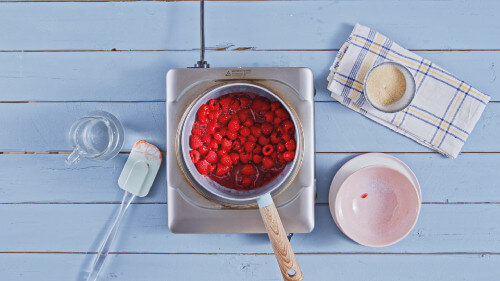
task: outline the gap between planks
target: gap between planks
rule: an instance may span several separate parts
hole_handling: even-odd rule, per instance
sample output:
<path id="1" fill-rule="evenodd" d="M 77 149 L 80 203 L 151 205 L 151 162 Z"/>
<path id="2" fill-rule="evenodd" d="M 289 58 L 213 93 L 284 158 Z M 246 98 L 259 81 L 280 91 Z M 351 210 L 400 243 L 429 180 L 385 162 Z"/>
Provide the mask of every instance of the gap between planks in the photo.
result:
<path id="1" fill-rule="evenodd" d="M 8 1 L 4 0 L 0 2 L 1 3 L 29 3 L 33 2 L 38 3 L 44 3 L 65 2 L 63 3 L 72 2 L 89 2 L 93 3 L 112 2 L 196 2 L 200 0 L 16 0 Z M 268 1 L 270 0 L 205 0 L 208 2 L 253 2 Z M 303 0 L 285 0 L 288 1 L 305 1 Z M 284 0 L 277 0 L 280 1 L 286 1 Z"/>
<path id="2" fill-rule="evenodd" d="M 394 252 L 335 252 L 326 252 L 319 253 L 309 252 L 297 253 L 296 251 L 295 255 L 479 255 L 483 256 L 490 255 L 500 255 L 500 252 L 431 252 L 427 253 L 419 252 L 406 252 L 402 253 Z M 116 255 L 256 255 L 260 256 L 269 255 L 274 255 L 274 253 L 204 253 L 191 253 L 189 252 L 183 253 L 153 252 L 110 252 L 107 254 Z M 62 251 L 52 251 L 48 252 L 30 251 L 23 252 L 17 251 L 13 252 L 5 251 L 0 251 L 0 254 L 73 254 L 78 255 L 85 254 L 97 254 L 97 252 L 78 252 L 70 251 L 66 252 Z"/>
<path id="3" fill-rule="evenodd" d="M 80 100 L 60 101 L 54 100 L 52 101 L 0 101 L 0 105 L 2 103 L 164 103 L 167 101 L 161 100 L 152 100 L 148 101 L 148 100 L 126 101 L 121 101 L 99 100 L 86 100 L 78 101 Z M 313 102 L 318 103 L 338 103 L 338 101 L 334 100 L 329 101 L 327 100 L 319 100 Z M 491 99 L 490 103 L 500 103 L 500 101 L 492 100 Z"/>
<path id="4" fill-rule="evenodd" d="M 30 155 L 35 155 L 39 154 L 46 155 L 70 154 L 72 151 L 61 151 L 39 152 L 17 151 L 6 151 L 4 152 L 0 152 L 0 154 L 13 155 L 20 155 L 18 154 L 25 155 L 23 154 Z M 409 151 L 411 152 L 404 151 L 375 151 L 378 152 L 376 153 L 397 154 L 440 154 L 435 151 Z M 315 152 L 315 154 L 360 154 L 371 153 L 376 152 L 374 151 L 351 151 L 345 152 Z M 496 154 L 500 153 L 500 151 L 468 151 L 464 152 L 461 152 L 461 154 Z M 131 153 L 128 151 L 123 151 L 118 153 L 127 155 Z M 164 155 L 166 155 L 166 152 L 162 151 L 160 152 Z"/>
<path id="5" fill-rule="evenodd" d="M 186 52 L 199 51 L 199 48 L 187 49 L 119 49 L 113 48 L 111 49 L 96 49 L 80 50 L 76 49 L 66 50 L 50 50 L 36 49 L 22 50 L 18 49 L 12 50 L 0 50 L 0 53 L 31 53 L 58 52 Z M 317 52 L 330 51 L 335 52 L 340 50 L 338 48 L 326 49 L 259 49 L 256 47 L 250 47 L 246 46 L 240 47 L 231 46 L 227 47 L 207 47 L 205 51 L 243 51 L 266 52 Z M 416 52 L 498 52 L 500 49 L 481 49 L 477 48 L 475 49 L 408 49 L 409 51 Z M 0 3 L 16 3 L 12 1 L 4 2 L 0 0 Z M 85 3 L 89 1 L 81 1 Z"/>
<path id="6" fill-rule="evenodd" d="M 0 205 L 117 205 L 122 203 L 117 201 L 115 202 L 0 202 Z M 421 205 L 491 205 L 500 204 L 500 202 L 422 202 Z M 137 205 L 167 205 L 169 202 L 133 202 L 130 204 Z M 330 203 L 324 202 L 315 202 L 315 205 L 319 206 L 322 205 L 327 205 Z"/>

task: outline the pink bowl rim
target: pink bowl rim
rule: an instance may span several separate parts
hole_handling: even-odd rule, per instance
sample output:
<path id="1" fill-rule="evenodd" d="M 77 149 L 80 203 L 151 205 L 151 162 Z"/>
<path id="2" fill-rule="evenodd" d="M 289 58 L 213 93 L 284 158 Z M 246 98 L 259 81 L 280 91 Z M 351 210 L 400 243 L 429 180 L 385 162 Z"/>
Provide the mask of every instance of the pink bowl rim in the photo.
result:
<path id="1" fill-rule="evenodd" d="M 399 171 L 385 165 L 371 165 L 359 169 L 354 172 L 348 176 L 340 186 L 335 196 L 334 203 L 335 201 L 335 217 L 338 217 L 339 210 L 337 206 L 339 206 L 338 201 L 340 200 L 338 195 L 343 187 L 345 188 L 345 183 L 352 177 L 356 174 L 365 170 L 376 168 L 384 168 L 395 172 L 403 176 L 411 185 L 417 199 L 417 210 L 415 218 L 412 224 L 405 233 L 405 234 L 400 237 L 389 242 L 384 244 L 374 244 L 366 243 L 357 239 L 350 234 L 346 233 L 342 227 L 340 222 L 335 218 L 334 220 L 339 229 L 348 237 L 352 240 L 362 245 L 370 247 L 384 247 L 392 245 L 402 240 L 412 231 L 416 224 L 418 220 L 419 215 L 421 208 L 421 202 L 419 198 L 417 189 L 410 179 L 405 175 Z"/>

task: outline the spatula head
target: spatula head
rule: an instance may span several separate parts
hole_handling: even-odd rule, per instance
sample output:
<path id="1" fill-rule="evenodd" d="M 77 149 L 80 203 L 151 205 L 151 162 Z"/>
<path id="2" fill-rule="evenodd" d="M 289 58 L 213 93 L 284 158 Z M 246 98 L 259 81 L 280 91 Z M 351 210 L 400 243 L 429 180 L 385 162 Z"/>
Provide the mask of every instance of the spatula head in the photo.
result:
<path id="1" fill-rule="evenodd" d="M 121 188 L 137 196 L 142 197 L 146 196 L 148 194 L 160 167 L 162 159 L 160 150 L 155 146 L 142 140 L 135 143 L 122 171 L 118 180 L 118 183 Z"/>

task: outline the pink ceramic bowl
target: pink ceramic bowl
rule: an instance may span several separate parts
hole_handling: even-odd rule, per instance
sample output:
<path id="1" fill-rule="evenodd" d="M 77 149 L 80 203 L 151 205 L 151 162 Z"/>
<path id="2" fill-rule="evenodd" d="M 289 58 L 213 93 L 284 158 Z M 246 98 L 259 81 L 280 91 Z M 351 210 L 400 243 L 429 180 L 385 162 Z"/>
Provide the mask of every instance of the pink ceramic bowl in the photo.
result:
<path id="1" fill-rule="evenodd" d="M 420 200 L 416 189 L 408 178 L 398 171 L 385 166 L 368 166 L 353 173 L 343 182 L 335 198 L 335 221 L 341 231 L 353 240 L 362 245 L 373 247 L 381 247 L 391 245 L 401 240 L 409 233 L 416 223 L 420 209 Z"/>

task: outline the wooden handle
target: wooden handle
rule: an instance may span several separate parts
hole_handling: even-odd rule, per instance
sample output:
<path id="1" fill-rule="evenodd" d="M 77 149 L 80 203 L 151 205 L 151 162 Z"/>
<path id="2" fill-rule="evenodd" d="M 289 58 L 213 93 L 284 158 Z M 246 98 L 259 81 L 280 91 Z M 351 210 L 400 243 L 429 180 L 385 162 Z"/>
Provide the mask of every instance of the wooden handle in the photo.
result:
<path id="1" fill-rule="evenodd" d="M 303 280 L 304 277 L 296 259 L 296 258 L 289 241 L 274 203 L 270 204 L 270 205 L 260 208 L 260 212 L 271 243 L 284 280 L 290 281 Z"/>

